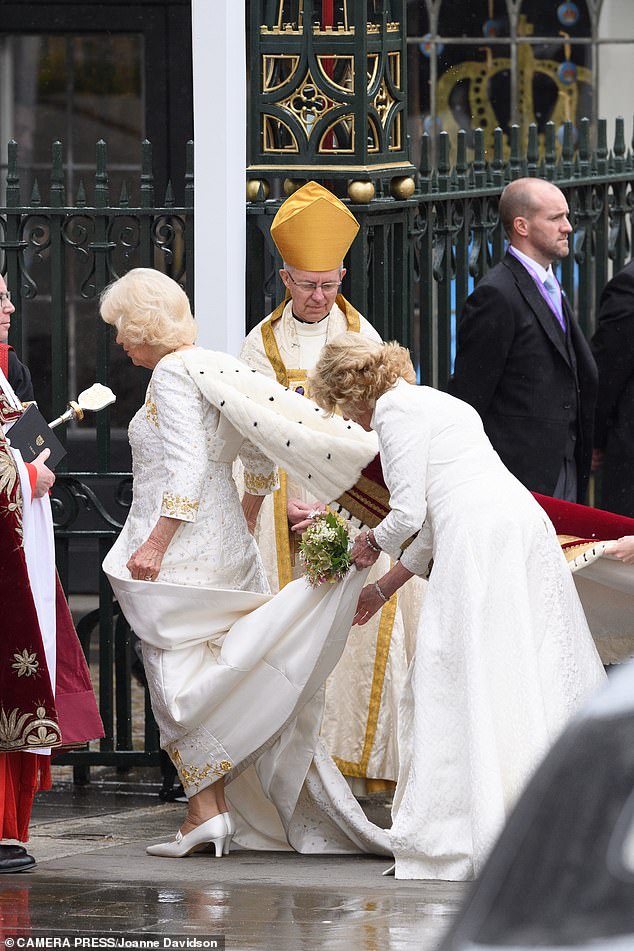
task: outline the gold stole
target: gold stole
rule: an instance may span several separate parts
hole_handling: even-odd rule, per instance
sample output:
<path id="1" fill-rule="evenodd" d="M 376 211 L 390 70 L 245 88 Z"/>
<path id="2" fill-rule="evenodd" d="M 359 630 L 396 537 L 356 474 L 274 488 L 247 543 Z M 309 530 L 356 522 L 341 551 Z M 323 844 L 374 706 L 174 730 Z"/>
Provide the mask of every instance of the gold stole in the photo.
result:
<path id="1" fill-rule="evenodd" d="M 279 588 L 281 589 L 293 579 L 293 567 L 295 552 L 295 536 L 289 529 L 287 514 L 287 474 L 280 468 L 279 473 L 280 487 L 274 494 L 274 515 Z M 288 301 L 287 297 L 273 312 L 261 329 L 264 351 L 275 373 L 277 381 L 284 386 L 306 395 L 307 372 L 302 369 L 288 369 L 282 359 L 272 325 L 280 319 Z M 360 332 L 360 314 L 342 295 L 337 295 L 336 302 L 346 318 L 349 331 Z"/>
<path id="2" fill-rule="evenodd" d="M 382 609 L 376 646 L 375 660 L 363 746 L 356 762 L 335 758 L 338 767 L 345 775 L 365 778 L 371 753 L 373 749 L 379 715 L 385 673 L 398 599 L 395 594 Z M 290 532 L 287 517 L 287 476 L 284 470 L 279 470 L 280 488 L 274 494 L 274 516 L 279 586 L 280 590 L 293 579 L 293 572 L 295 535 Z M 306 391 L 307 371 L 300 369 L 288 369 L 283 362 L 273 330 L 273 324 L 280 319 L 288 300 L 288 296 L 274 311 L 261 328 L 264 350 L 279 383 L 305 395 L 309 395 Z M 360 314 L 342 295 L 338 295 L 336 302 L 346 318 L 349 331 L 360 332 Z M 378 780 L 367 780 L 369 790 L 376 792 L 394 788 L 394 783 Z"/>

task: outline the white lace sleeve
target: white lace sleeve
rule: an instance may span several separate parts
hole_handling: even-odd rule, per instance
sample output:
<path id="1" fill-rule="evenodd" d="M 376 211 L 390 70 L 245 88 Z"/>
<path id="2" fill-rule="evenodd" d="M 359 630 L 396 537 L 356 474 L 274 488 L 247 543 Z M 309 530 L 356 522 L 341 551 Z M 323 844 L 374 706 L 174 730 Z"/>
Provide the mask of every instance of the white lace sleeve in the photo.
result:
<path id="1" fill-rule="evenodd" d="M 163 446 L 163 459 L 167 477 L 162 496 L 161 515 L 189 522 L 196 522 L 206 467 L 207 451 L 203 412 L 203 397 L 178 359 L 170 357 L 163 359 L 156 368 L 151 379 L 148 397 L 152 413 L 160 434 Z"/>
<path id="2" fill-rule="evenodd" d="M 381 461 L 386 485 L 390 493 L 390 512 L 373 531 L 378 545 L 394 558 L 398 558 L 403 543 L 413 535 L 421 531 L 425 520 L 427 508 L 425 490 L 430 440 L 430 429 L 428 423 L 418 415 L 413 414 L 407 400 L 409 383 L 401 382 L 377 401 L 374 417 L 373 426 L 379 438 Z M 412 544 L 416 553 L 418 547 L 416 539 Z"/>

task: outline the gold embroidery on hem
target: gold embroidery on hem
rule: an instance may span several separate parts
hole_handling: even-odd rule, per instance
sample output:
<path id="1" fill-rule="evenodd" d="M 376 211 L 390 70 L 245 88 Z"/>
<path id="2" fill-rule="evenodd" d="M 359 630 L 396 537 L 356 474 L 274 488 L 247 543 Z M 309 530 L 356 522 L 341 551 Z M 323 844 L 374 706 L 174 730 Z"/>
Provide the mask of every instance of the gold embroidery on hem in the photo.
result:
<path id="1" fill-rule="evenodd" d="M 275 490 L 278 486 L 278 479 L 276 470 L 269 474 L 262 474 L 250 472 L 245 469 L 244 478 L 246 492 L 253 493 L 260 490 Z"/>
<path id="2" fill-rule="evenodd" d="M 20 714 L 17 707 L 10 711 L 0 708 L 0 749 L 5 752 L 28 748 L 61 746 L 61 732 L 55 720 L 47 717 L 45 708 L 40 706 L 34 715 L 28 712 Z"/>
<path id="3" fill-rule="evenodd" d="M 161 515 L 180 519 L 186 521 L 195 521 L 199 506 L 199 501 L 191 499 L 175 494 L 165 492 L 163 496 L 161 510 Z"/>
<path id="4" fill-rule="evenodd" d="M 173 747 L 167 750 L 173 762 L 176 767 L 183 786 L 200 786 L 202 782 L 213 775 L 219 778 L 227 773 L 234 767 L 230 760 L 222 760 L 217 763 L 208 763 L 201 767 L 185 764 L 178 749 Z"/>

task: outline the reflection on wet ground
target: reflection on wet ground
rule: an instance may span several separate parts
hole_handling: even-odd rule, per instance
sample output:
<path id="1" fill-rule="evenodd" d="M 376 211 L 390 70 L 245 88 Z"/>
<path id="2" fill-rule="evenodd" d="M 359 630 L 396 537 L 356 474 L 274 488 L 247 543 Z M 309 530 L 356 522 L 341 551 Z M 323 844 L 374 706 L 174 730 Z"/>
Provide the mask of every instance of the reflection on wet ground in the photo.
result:
<path id="1" fill-rule="evenodd" d="M 166 885 L 38 881 L 34 872 L 26 884 L 0 884 L 0 933 L 3 938 L 13 934 L 52 935 L 72 935 L 109 932 L 126 935 L 156 934 L 193 936 L 225 935 L 227 951 L 270 948 L 279 951 L 312 951 L 319 948 L 340 951 L 433 951 L 456 906 L 454 901 L 435 901 L 426 889 L 402 891 L 396 882 L 393 889 L 369 896 L 355 893 L 354 884 L 341 891 L 325 885 L 318 888 L 254 882 L 177 887 Z"/>
<path id="2" fill-rule="evenodd" d="M 121 783 L 102 781 L 109 774 L 94 772 L 100 780 L 85 788 L 58 781 L 51 792 L 37 796 L 29 846 L 39 865 L 29 874 L 0 876 L 0 938 L 15 935 L 82 937 L 97 934 L 136 936 L 158 934 L 172 937 L 225 935 L 227 951 L 388 951 L 434 951 L 464 895 L 466 886 L 454 883 L 400 881 L 380 875 L 389 862 L 373 856 L 304 856 L 291 852 L 236 852 L 221 860 L 203 852 L 185 859 L 161 859 L 146 855 L 145 845 L 172 837 L 183 816 L 185 806 L 159 802 L 157 777 L 151 772 L 154 782 Z M 386 806 L 377 800 L 365 809 L 378 822 Z"/>

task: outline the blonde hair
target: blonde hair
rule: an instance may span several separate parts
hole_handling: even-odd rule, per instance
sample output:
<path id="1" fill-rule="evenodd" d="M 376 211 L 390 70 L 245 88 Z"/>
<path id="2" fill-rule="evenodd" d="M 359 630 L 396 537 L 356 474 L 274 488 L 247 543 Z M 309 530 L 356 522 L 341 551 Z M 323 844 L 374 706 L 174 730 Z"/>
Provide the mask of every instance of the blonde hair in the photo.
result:
<path id="1" fill-rule="evenodd" d="M 323 347 L 317 363 L 308 376 L 309 391 L 312 398 L 328 412 L 333 413 L 336 407 L 349 407 L 362 402 L 374 403 L 378 398 L 395 385 L 401 377 L 410 383 L 416 383 L 416 378 L 409 351 L 395 342 L 383 343 L 373 340 L 358 333 L 349 332 L 339 335 Z"/>
<path id="2" fill-rule="evenodd" d="M 197 329 L 186 293 L 174 280 L 159 271 L 148 268 L 135 268 L 105 288 L 100 299 L 100 312 L 103 320 L 116 328 L 118 336 L 124 343 L 133 345 L 146 344 L 165 347 L 170 351 L 181 345 L 193 343 L 196 339 Z"/>

